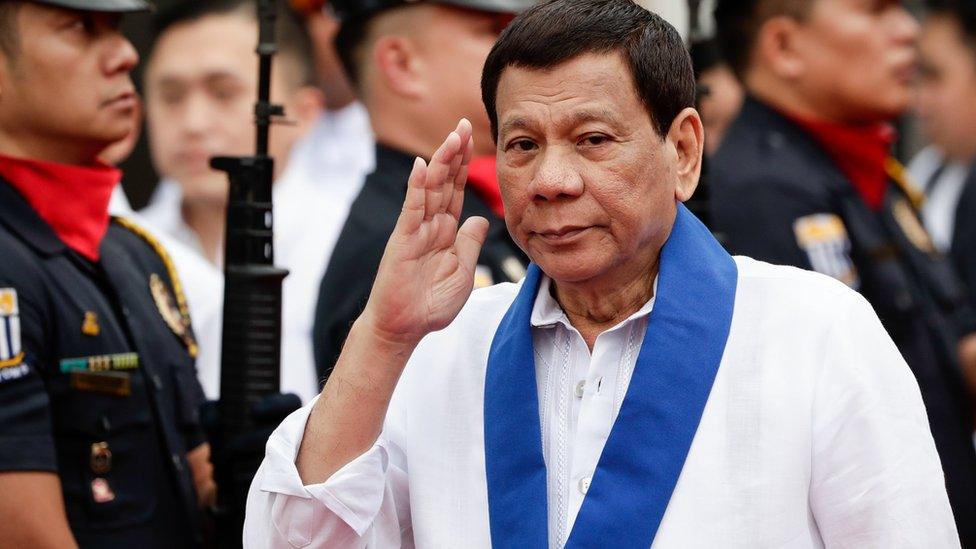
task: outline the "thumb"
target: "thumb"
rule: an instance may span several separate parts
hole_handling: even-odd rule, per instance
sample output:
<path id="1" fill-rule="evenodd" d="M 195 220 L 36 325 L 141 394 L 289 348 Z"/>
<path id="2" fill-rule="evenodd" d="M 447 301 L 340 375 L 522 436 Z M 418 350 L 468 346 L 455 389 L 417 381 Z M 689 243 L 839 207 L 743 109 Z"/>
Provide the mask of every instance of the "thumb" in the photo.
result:
<path id="1" fill-rule="evenodd" d="M 482 247 L 486 239 L 489 227 L 489 223 L 487 219 L 475 216 L 466 220 L 458 231 L 455 241 L 455 248 L 459 263 L 468 273 L 473 273 Z"/>

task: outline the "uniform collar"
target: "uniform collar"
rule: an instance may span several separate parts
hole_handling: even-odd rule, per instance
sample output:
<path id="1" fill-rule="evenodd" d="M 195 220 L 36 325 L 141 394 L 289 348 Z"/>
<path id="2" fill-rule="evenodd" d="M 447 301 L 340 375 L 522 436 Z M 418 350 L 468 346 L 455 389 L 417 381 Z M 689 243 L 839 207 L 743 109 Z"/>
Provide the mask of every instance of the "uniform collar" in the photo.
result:
<path id="1" fill-rule="evenodd" d="M 108 208 L 113 191 L 121 179 L 121 171 L 103 164 L 88 166 L 68 165 L 22 158 L 0 156 L 0 174 L 11 188 L 19 194 L 36 216 L 42 220 L 63 244 L 93 262 L 98 261 L 101 242 L 107 232 L 110 218 Z M 43 250 L 54 250 L 53 246 L 45 245 Z"/>
<path id="2" fill-rule="evenodd" d="M 25 199 L 5 180 L 0 176 L 0 224 L 4 225 L 21 240 L 45 256 L 51 256 L 64 253 L 68 248 L 58 237 L 51 227 L 40 218 Z"/>

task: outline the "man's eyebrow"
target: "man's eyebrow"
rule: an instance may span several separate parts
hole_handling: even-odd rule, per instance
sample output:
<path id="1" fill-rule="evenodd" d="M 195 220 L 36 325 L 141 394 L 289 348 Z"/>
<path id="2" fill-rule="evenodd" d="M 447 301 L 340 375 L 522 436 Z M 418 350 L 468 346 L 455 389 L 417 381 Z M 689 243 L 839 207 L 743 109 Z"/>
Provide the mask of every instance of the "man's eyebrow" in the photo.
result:
<path id="1" fill-rule="evenodd" d="M 613 111 L 609 109 L 599 109 L 597 110 L 584 110 L 575 112 L 568 117 L 567 122 L 572 127 L 576 127 L 589 122 L 602 122 L 616 128 L 621 126 L 621 122 L 617 114 Z"/>
<path id="2" fill-rule="evenodd" d="M 521 129 L 523 130 L 531 128 L 532 124 L 527 118 L 521 117 L 515 117 L 504 122 L 501 126 L 498 133 L 501 136 L 505 135 L 514 130 Z"/>

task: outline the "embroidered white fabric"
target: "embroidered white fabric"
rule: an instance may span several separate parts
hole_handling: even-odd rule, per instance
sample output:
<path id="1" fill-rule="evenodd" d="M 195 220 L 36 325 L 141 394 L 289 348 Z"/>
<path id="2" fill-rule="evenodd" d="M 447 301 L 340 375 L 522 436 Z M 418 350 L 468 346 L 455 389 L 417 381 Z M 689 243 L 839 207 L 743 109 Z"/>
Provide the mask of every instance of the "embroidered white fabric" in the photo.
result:
<path id="1" fill-rule="evenodd" d="M 736 257 L 739 273 L 734 316 L 724 356 L 682 471 L 652 545 L 657 548 L 959 547 L 942 473 L 915 378 L 866 301 L 843 284 L 822 275 Z M 266 458 L 250 489 L 244 535 L 245 548 L 491 548 L 484 440 L 485 367 L 494 332 L 520 287 L 507 283 L 475 292 L 453 324 L 425 339 L 412 356 L 394 395 L 378 444 L 321 484 L 304 486 L 294 464 L 312 404 L 290 415 L 269 439 Z M 591 357 L 578 351 L 577 336 L 556 320 L 553 328 L 535 330 L 535 335 L 554 339 L 537 357 L 537 380 L 545 380 L 539 398 L 549 477 L 550 545 L 557 548 L 568 536 L 592 470 L 612 424 L 640 340 L 649 307 L 597 341 Z M 575 397 L 578 380 L 584 380 L 581 399 Z"/>

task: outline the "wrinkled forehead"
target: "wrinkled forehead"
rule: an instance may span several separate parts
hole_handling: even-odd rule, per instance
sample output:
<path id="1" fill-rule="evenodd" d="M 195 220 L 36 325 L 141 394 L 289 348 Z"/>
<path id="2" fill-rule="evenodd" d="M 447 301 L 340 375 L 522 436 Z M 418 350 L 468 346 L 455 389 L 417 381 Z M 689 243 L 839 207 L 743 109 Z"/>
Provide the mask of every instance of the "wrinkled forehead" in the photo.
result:
<path id="1" fill-rule="evenodd" d="M 577 126 L 591 122 L 623 126 L 635 116 L 645 123 L 650 117 L 638 95 L 634 80 L 622 54 L 612 52 L 608 53 L 587 53 L 550 68 L 543 69 L 509 65 L 502 73 L 496 96 L 496 103 L 500 138 L 508 130 L 530 126 L 557 128 Z"/>

